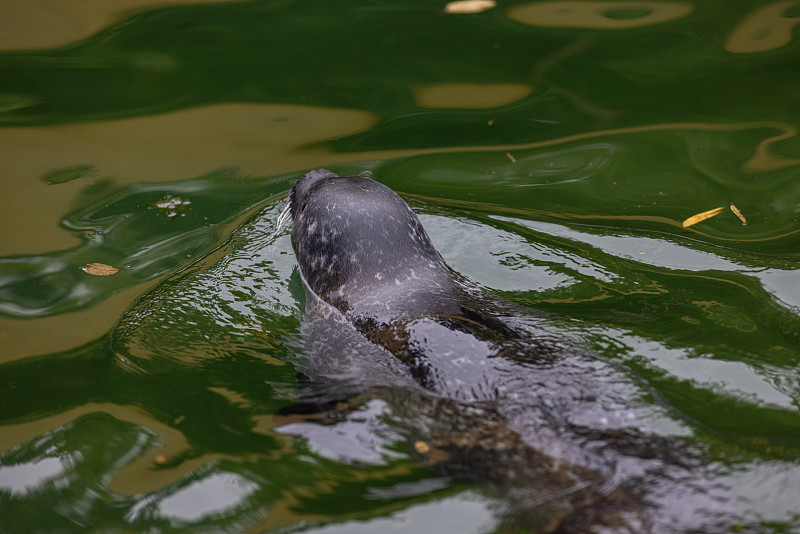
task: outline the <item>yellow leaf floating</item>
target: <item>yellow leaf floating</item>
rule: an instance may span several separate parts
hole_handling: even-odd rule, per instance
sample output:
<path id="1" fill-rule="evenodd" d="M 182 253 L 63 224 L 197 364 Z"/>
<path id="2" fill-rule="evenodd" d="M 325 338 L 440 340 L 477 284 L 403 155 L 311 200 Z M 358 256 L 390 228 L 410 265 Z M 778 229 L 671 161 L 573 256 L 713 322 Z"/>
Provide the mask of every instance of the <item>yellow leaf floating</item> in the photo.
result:
<path id="1" fill-rule="evenodd" d="M 688 218 L 682 222 L 682 226 L 686 228 L 717 215 L 725 208 L 723 207 L 719 207 L 714 209 L 699 213 Z"/>
<path id="2" fill-rule="evenodd" d="M 737 217 L 742 221 L 743 225 L 746 225 L 747 223 L 746 219 L 739 209 L 732 203 L 731 202 L 730 207 L 730 208 Z"/>
<path id="3" fill-rule="evenodd" d="M 98 276 L 108 276 L 116 273 L 120 270 L 112 266 L 100 263 L 89 263 L 82 267 L 82 270 L 88 274 Z"/>
<path id="4" fill-rule="evenodd" d="M 415 441 L 414 444 L 414 448 L 417 452 L 421 454 L 425 454 L 430 451 L 430 447 L 426 442 L 422 441 Z"/>
<path id="5" fill-rule="evenodd" d="M 496 6 L 496 2 L 493 0 L 460 0 L 458 1 L 449 2 L 444 9 L 445 13 L 454 14 L 470 14 L 479 13 L 490 9 Z"/>

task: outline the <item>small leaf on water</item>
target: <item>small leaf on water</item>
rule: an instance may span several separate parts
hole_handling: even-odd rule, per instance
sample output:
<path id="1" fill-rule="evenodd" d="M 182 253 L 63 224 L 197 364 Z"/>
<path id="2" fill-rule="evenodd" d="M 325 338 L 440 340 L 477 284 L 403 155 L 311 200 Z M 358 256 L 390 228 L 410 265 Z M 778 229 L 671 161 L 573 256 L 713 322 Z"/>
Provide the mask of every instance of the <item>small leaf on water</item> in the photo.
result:
<path id="1" fill-rule="evenodd" d="M 496 6 L 496 2 L 493 0 L 459 0 L 457 1 L 449 2 L 444 9 L 445 13 L 456 14 L 468 14 L 479 13 L 490 9 Z"/>
<path id="2" fill-rule="evenodd" d="M 112 266 L 100 263 L 88 263 L 82 267 L 82 270 L 88 274 L 98 276 L 108 276 L 116 273 L 120 270 Z"/>
<path id="3" fill-rule="evenodd" d="M 746 219 L 739 209 L 732 203 L 731 202 L 730 207 L 730 208 L 737 217 L 742 221 L 743 225 L 746 225 L 747 223 Z"/>
<path id="4" fill-rule="evenodd" d="M 700 213 L 699 213 L 688 218 L 682 222 L 682 226 L 686 228 L 717 215 L 724 209 L 724 207 L 720 207 Z"/>
<path id="5" fill-rule="evenodd" d="M 415 441 L 414 444 L 414 448 L 417 452 L 421 454 L 425 454 L 430 451 L 430 447 L 426 442 L 422 441 Z"/>

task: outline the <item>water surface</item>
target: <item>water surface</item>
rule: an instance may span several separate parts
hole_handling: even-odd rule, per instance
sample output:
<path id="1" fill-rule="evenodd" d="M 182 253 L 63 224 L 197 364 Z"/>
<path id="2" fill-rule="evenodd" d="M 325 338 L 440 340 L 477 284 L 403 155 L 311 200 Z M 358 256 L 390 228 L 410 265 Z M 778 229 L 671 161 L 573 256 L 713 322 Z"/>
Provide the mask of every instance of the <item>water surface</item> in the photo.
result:
<path id="1" fill-rule="evenodd" d="M 444 15 L 441 3 L 416 2 L 127 2 L 105 12 L 73 2 L 9 3 L 0 8 L 0 147 L 0 396 L 0 525 L 10 531 L 272 531 L 369 532 L 388 528 L 418 532 L 489 532 L 499 527 L 496 504 L 477 487 L 440 478 L 423 468 L 403 441 L 379 442 L 357 425 L 304 425 L 276 414 L 297 399 L 298 375 L 307 365 L 300 338 L 303 298 L 287 230 L 275 225 L 290 187 L 306 170 L 325 166 L 343 175 L 368 171 L 411 203 L 449 265 L 472 281 L 525 308 L 547 312 L 554 326 L 645 382 L 644 401 L 664 415 L 660 430 L 690 439 L 706 450 L 720 478 L 749 503 L 749 517 L 774 533 L 800 530 L 800 447 L 798 218 L 800 165 L 796 31 L 800 2 L 563 2 L 508 2 L 478 15 Z M 680 225 L 686 217 L 721 205 L 723 213 L 688 229 Z M 114 276 L 91 276 L 80 268 L 94 261 L 121 269 Z M 728 207 L 732 202 L 746 218 L 746 226 Z M 360 405 L 366 418 L 382 407 Z"/>

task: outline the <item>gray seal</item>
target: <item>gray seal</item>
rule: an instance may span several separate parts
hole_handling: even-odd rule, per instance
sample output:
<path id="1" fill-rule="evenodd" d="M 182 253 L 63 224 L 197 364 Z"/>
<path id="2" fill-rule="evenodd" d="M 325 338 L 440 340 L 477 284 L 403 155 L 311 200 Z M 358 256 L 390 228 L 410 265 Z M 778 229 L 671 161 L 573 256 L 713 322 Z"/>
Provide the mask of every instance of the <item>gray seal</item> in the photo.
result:
<path id="1" fill-rule="evenodd" d="M 533 339 L 524 337 L 494 316 L 490 300 L 474 292 L 445 264 L 415 213 L 392 189 L 370 178 L 361 176 L 342 177 L 321 168 L 310 172 L 297 182 L 291 193 L 290 203 L 293 222 L 292 241 L 307 294 L 333 306 L 370 341 L 384 348 L 406 364 L 418 383 L 430 390 L 461 400 L 494 400 L 503 388 L 502 380 L 493 374 L 496 366 L 487 365 L 488 359 L 500 355 L 515 358 L 547 360 L 562 348 L 544 333 Z M 469 358 L 453 358 L 458 353 Z"/>
<path id="2" fill-rule="evenodd" d="M 306 293 L 305 336 L 308 340 L 310 367 L 368 359 L 351 377 L 369 386 L 370 394 L 388 404 L 395 421 L 392 432 L 427 443 L 421 461 L 439 473 L 493 485 L 492 495 L 504 495 L 514 513 L 507 525 L 541 532 L 572 532 L 602 529 L 643 532 L 728 532 L 739 511 L 697 450 L 673 438 L 655 434 L 644 427 L 653 410 L 634 401 L 636 382 L 618 369 L 548 331 L 537 320 L 514 324 L 508 307 L 465 281 L 445 264 L 415 213 L 392 189 L 368 177 L 342 177 L 321 168 L 304 175 L 291 190 L 289 204 L 293 222 L 292 241 Z M 341 376 L 343 367 L 332 366 L 328 376 Z M 385 425 L 385 416 L 380 421 L 364 427 Z M 406 380 L 390 378 L 406 373 Z M 369 365 L 387 357 L 385 364 Z M 309 314 L 313 307 L 323 313 Z"/>
<path id="3" fill-rule="evenodd" d="M 372 317 L 384 319 L 428 313 L 439 314 L 455 313 L 458 309 L 457 292 L 450 271 L 434 247 L 416 215 L 396 193 L 386 186 L 367 177 L 357 176 L 342 178 L 327 170 L 314 170 L 302 177 L 292 190 L 290 202 L 293 221 L 292 242 L 304 280 L 314 293 L 337 308 L 351 319 Z"/>

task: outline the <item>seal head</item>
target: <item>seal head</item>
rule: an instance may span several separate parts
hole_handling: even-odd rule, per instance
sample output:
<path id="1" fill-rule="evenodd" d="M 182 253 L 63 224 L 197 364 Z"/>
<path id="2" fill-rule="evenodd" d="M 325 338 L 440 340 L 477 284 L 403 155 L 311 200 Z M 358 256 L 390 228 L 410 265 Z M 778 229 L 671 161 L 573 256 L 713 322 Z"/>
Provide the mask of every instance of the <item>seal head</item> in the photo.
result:
<path id="1" fill-rule="evenodd" d="M 292 191 L 290 200 L 293 223 L 292 242 L 306 287 L 322 299 L 334 306 L 351 319 L 370 318 L 382 321 L 423 314 L 445 314 L 458 312 L 458 296 L 452 274 L 438 253 L 414 212 L 393 190 L 371 178 L 359 176 L 342 177 L 320 168 L 310 172 L 298 181 Z"/>

